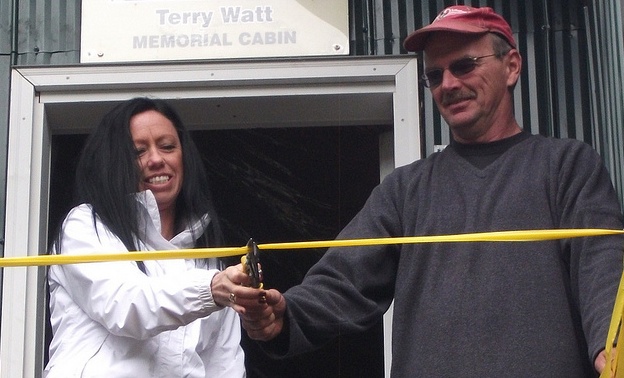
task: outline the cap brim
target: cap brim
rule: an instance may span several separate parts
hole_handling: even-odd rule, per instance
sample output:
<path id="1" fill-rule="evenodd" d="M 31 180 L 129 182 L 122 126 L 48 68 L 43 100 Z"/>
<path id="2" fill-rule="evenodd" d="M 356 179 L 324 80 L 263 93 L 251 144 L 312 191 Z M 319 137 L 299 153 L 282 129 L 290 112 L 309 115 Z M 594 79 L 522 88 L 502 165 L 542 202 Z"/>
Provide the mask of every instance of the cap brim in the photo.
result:
<path id="1" fill-rule="evenodd" d="M 464 22 L 454 22 L 450 20 L 444 22 L 440 22 L 426 26 L 413 32 L 405 38 L 403 45 L 405 49 L 409 51 L 415 51 L 415 52 L 424 50 L 427 40 L 432 32 L 440 32 L 438 31 L 452 32 L 464 34 L 484 34 L 489 32 L 490 30 L 474 26 L 468 25 Z"/>

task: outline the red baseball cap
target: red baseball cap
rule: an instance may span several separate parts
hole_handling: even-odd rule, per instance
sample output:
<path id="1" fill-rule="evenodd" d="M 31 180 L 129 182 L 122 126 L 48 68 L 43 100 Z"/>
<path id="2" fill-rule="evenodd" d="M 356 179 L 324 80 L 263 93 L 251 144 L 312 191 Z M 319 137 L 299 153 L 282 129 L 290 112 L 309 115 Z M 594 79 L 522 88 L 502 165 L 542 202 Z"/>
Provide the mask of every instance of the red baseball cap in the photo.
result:
<path id="1" fill-rule="evenodd" d="M 478 8 L 467 6 L 452 6 L 443 10 L 430 24 L 415 31 L 408 35 L 403 44 L 406 50 L 411 51 L 423 51 L 428 38 L 432 32 L 443 31 L 472 34 L 496 33 L 506 40 L 515 49 L 516 45 L 510 26 L 503 17 L 494 12 L 490 7 L 482 7 Z"/>

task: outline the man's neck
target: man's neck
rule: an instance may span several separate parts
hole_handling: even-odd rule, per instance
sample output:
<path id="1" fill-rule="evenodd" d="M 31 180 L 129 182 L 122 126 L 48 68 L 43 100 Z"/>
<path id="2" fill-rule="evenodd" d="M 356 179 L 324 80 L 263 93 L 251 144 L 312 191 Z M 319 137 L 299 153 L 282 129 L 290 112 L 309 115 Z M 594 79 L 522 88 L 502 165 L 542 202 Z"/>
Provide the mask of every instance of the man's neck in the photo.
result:
<path id="1" fill-rule="evenodd" d="M 451 129 L 451 132 L 454 140 L 460 143 L 466 144 L 487 143 L 493 142 L 511 137 L 521 132 L 522 130 L 514 118 L 507 122 L 509 123 L 498 123 L 488 128 L 482 133 L 478 134 L 469 132 L 464 133 Z M 497 125 L 507 125 L 503 127 L 497 127 Z"/>

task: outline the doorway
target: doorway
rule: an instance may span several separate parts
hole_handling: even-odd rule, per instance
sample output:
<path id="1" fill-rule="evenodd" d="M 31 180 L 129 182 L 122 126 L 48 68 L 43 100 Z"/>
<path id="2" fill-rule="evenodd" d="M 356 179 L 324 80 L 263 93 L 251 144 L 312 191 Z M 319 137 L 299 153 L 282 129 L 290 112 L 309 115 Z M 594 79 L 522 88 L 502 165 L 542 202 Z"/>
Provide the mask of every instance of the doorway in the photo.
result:
<path id="1" fill-rule="evenodd" d="M 265 243 L 316 240 L 332 240 L 361 207 L 372 189 L 379 181 L 379 139 L 381 134 L 391 131 L 391 125 L 381 126 L 323 127 L 232 130 L 193 131 L 193 136 L 206 165 L 219 217 L 223 227 L 226 246 L 243 246 L 251 236 L 259 243 Z M 246 366 L 249 378 L 312 377 L 383 377 L 383 330 L 381 316 L 378 323 L 368 331 L 355 335 L 341 335 L 321 349 L 298 357 L 278 361 L 267 358 L 255 343 L 243 333 L 242 343 L 246 356 Z M 73 176 L 76 161 L 87 134 L 53 135 L 52 146 L 49 225 L 55 231 L 70 206 Z M 263 251 L 261 255 L 266 286 L 283 291 L 301 282 L 308 269 L 322 256 L 325 250 Z M 51 337 L 49 328 L 46 335 L 46 346 Z"/>

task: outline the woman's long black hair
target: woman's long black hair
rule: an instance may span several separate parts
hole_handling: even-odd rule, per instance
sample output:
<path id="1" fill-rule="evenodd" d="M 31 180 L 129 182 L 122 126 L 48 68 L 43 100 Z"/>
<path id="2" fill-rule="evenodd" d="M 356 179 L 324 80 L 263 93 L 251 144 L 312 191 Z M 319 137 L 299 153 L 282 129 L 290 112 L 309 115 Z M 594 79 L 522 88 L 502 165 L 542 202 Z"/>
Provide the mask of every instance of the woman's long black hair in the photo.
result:
<path id="1" fill-rule="evenodd" d="M 92 205 L 94 223 L 97 217 L 119 238 L 130 251 L 138 250 L 137 238 L 141 235 L 138 231 L 138 212 L 135 196 L 130 195 L 138 191 L 141 172 L 130 130 L 130 121 L 133 116 L 149 110 L 154 110 L 163 115 L 173 123 L 181 143 L 184 174 L 182 187 L 176 201 L 176 211 L 175 226 L 178 228 L 209 214 L 210 220 L 203 235 L 199 236 L 196 243 L 196 247 L 215 246 L 223 245 L 223 238 L 211 196 L 205 168 L 198 150 L 174 109 L 164 100 L 141 97 L 128 100 L 118 105 L 105 115 L 97 127 L 87 139 L 77 164 L 74 191 L 74 205 L 85 203 Z M 57 253 L 60 253 L 61 228 L 55 243 Z"/>

